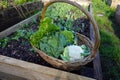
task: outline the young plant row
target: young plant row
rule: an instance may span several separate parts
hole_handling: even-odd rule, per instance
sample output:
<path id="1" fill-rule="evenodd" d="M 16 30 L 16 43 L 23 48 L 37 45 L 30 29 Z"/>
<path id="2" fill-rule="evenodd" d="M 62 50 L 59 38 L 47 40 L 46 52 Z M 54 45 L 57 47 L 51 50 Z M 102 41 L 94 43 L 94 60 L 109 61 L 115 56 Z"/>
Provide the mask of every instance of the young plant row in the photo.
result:
<path id="1" fill-rule="evenodd" d="M 9 36 L 2 39 L 0 39 L 0 46 L 3 48 L 5 48 L 8 44 L 10 41 L 14 41 L 15 40 L 19 41 L 20 37 L 21 38 L 28 40 L 29 40 L 31 35 L 32 35 L 34 31 L 31 29 L 29 29 L 29 26 L 31 26 L 37 23 L 37 21 L 36 20 L 32 20 L 34 21 L 30 24 L 27 24 L 23 25 L 23 27 L 15 32 L 15 33 Z"/>

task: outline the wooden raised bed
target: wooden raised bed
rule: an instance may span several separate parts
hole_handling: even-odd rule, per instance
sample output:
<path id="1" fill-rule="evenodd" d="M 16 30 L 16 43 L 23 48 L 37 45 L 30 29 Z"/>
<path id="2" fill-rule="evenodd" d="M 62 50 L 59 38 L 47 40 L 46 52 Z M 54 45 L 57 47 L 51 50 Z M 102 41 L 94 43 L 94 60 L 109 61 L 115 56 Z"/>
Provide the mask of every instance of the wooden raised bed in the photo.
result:
<path id="1" fill-rule="evenodd" d="M 27 79 L 30 80 L 96 80 L 94 79 L 85 77 L 78 75 L 77 75 L 70 73 L 58 70 L 51 68 L 46 67 L 44 66 L 38 65 L 31 63 L 23 61 L 22 61 L 8 57 L 7 57 L 0 55 L 0 72 L 6 74 L 10 75 L 14 75 L 16 79 L 17 80 L 19 79 L 17 78 L 21 78 L 21 80 Z M 14 79 L 15 80 L 13 76 L 11 76 L 7 77 L 12 79 L 10 80 Z M 7 75 L 0 75 L 0 77 L 4 77 Z"/>
<path id="2" fill-rule="evenodd" d="M 27 17 L 31 15 L 36 11 L 38 11 L 42 9 L 42 5 L 43 5 L 41 1 L 37 1 L 39 2 L 27 3 L 19 6 L 13 7 L 8 7 L 7 9 L 3 9 L 3 11 L 0 11 L 0 32 L 10 27 L 11 26 L 12 26 L 17 23 L 21 21 L 22 20 L 23 20 Z"/>
<path id="3" fill-rule="evenodd" d="M 49 68 L 45 66 L 39 65 L 32 63 L 27 62 L 19 60 L 4 56 L 0 55 L 0 79 L 15 80 L 93 80 L 97 79 L 98 80 L 102 80 L 101 64 L 100 63 L 99 52 L 98 54 L 94 60 L 94 61 L 89 64 L 92 64 L 92 68 L 94 71 L 94 73 L 92 71 L 91 74 L 96 74 L 94 76 L 95 79 L 86 77 L 84 76 L 78 75 L 63 71 L 57 69 Z M 26 23 L 29 23 L 33 18 L 33 17 L 28 19 L 27 19 L 17 24 L 6 30 L 1 33 L 0 34 L 0 38 L 2 38 L 10 34 L 21 27 L 20 25 L 22 24 L 22 25 Z M 93 42 L 94 40 L 94 34 L 93 29 L 91 24 L 90 27 L 90 37 Z M 92 14 L 91 10 L 92 12 L 91 8 L 91 5 L 89 5 L 89 9 Z M 38 17 L 39 14 L 35 15 L 34 17 Z M 88 66 L 90 65 L 86 65 L 86 67 Z"/>

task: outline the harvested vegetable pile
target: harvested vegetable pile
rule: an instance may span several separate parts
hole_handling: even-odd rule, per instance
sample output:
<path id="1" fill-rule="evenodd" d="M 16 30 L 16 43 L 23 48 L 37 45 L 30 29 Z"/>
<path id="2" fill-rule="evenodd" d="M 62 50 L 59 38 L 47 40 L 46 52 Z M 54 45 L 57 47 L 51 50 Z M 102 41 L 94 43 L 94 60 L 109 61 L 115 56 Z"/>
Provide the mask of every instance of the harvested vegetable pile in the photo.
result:
<path id="1" fill-rule="evenodd" d="M 48 18 L 46 18 L 41 22 L 39 30 L 32 35 L 31 38 L 31 44 L 36 47 L 50 56 L 57 58 L 63 59 L 65 61 L 75 60 L 78 59 L 82 59 L 86 56 L 90 54 L 90 49 L 86 46 L 84 45 L 80 46 L 76 46 L 78 45 L 77 41 L 77 37 L 74 31 L 68 31 L 67 29 L 61 30 L 59 26 L 55 25 L 52 20 L 53 19 L 51 19 L 47 17 Z M 73 50 L 69 50 L 69 46 L 68 48 L 66 47 L 70 45 L 76 45 L 71 47 L 73 48 L 70 48 Z M 77 56 L 79 57 L 75 57 L 75 55 Z M 65 51 L 64 49 L 65 47 Z"/>

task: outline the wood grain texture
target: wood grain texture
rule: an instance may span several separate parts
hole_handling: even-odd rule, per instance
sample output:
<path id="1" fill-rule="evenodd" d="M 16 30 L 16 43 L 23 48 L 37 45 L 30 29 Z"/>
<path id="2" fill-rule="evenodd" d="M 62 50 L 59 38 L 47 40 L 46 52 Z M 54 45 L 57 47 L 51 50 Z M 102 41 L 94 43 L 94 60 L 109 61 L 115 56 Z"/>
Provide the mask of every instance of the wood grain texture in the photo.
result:
<path id="1" fill-rule="evenodd" d="M 98 52 L 95 59 L 93 61 L 93 65 L 94 69 L 95 77 L 97 80 L 102 80 L 103 76 L 102 78 L 102 73 L 101 64 L 99 52 Z"/>
<path id="2" fill-rule="evenodd" d="M 0 72 L 6 73 L 9 74 L 23 78 L 27 79 L 28 80 L 96 80 L 94 79 L 85 77 L 78 75 L 77 75 L 70 73 L 54 69 L 39 65 L 23 61 L 19 60 L 4 56 L 0 55 Z"/>
<path id="3" fill-rule="evenodd" d="M 99 51 L 98 51 L 94 60 L 93 60 L 94 74 L 96 79 L 98 80 L 102 80 L 102 71 L 100 58 Z M 90 37 L 93 43 L 95 42 L 94 32 L 91 22 L 90 24 Z M 89 10 L 90 13 L 93 17 L 92 6 L 90 3 Z"/>
<path id="4" fill-rule="evenodd" d="M 0 80 L 27 80 L 27 79 L 16 76 L 2 72 L 0 72 Z"/>

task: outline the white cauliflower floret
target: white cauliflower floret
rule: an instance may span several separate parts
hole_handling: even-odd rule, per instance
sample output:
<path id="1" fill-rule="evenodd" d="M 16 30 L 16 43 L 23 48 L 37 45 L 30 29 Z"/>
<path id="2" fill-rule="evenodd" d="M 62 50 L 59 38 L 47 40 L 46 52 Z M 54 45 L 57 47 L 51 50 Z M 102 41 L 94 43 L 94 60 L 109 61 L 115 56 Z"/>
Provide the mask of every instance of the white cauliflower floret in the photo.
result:
<path id="1" fill-rule="evenodd" d="M 68 50 L 70 58 L 70 61 L 73 61 L 79 59 L 83 59 L 85 57 L 80 54 L 84 53 L 83 49 L 79 46 L 75 45 L 70 45 L 72 46 L 68 46 Z"/>
<path id="2" fill-rule="evenodd" d="M 86 47 L 88 46 L 82 45 L 81 46 L 75 45 L 71 45 L 64 48 L 64 50 L 63 55 L 62 53 L 61 58 L 65 61 L 72 61 L 85 59 L 83 58 L 87 56 L 90 54 L 90 48 Z"/>

